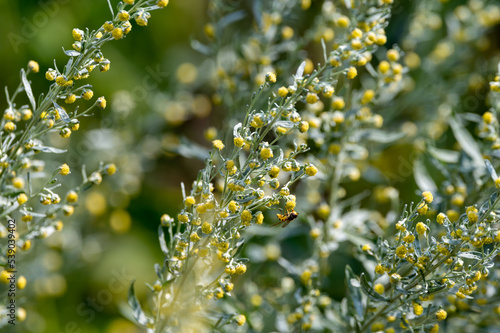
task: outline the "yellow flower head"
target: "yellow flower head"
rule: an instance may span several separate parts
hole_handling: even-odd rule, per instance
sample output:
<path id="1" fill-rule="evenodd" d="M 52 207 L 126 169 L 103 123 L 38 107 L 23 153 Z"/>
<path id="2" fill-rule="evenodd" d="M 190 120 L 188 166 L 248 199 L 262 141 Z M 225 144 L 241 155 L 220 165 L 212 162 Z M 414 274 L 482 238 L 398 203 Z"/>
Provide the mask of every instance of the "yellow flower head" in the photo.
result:
<path id="1" fill-rule="evenodd" d="M 426 191 L 422 193 L 422 195 L 424 199 L 427 203 L 432 203 L 433 201 L 433 196 L 431 192 L 427 191 Z"/>
<path id="2" fill-rule="evenodd" d="M 419 303 L 414 303 L 413 305 L 413 309 L 416 316 L 420 316 L 423 312 L 424 309 L 423 309 L 422 305 L 418 304 Z"/>
<path id="3" fill-rule="evenodd" d="M 261 148 L 260 155 L 263 160 L 266 160 L 273 157 L 273 153 L 271 149 L 267 147 Z"/>
<path id="4" fill-rule="evenodd" d="M 447 317 L 447 312 L 443 309 L 441 309 L 436 312 L 436 318 L 440 321 L 445 320 Z"/>
<path id="5" fill-rule="evenodd" d="M 70 167 L 66 164 L 64 164 L 59 167 L 59 173 L 64 176 L 69 174 L 70 172 Z"/>
<path id="6" fill-rule="evenodd" d="M 104 109 L 106 108 L 107 103 L 105 98 L 101 96 L 97 99 L 96 104 L 99 108 Z"/>
<path id="7" fill-rule="evenodd" d="M 266 81 L 268 82 L 275 83 L 277 79 L 275 74 L 271 72 L 268 72 L 266 75 Z"/>
<path id="8" fill-rule="evenodd" d="M 383 294 L 385 292 L 385 288 L 382 283 L 379 283 L 375 284 L 373 288 L 374 288 L 375 291 L 379 294 Z"/>
<path id="9" fill-rule="evenodd" d="M 245 210 L 240 214 L 242 222 L 247 222 L 251 221 L 252 217 L 252 215 L 250 211 L 249 210 Z"/>
<path id="10" fill-rule="evenodd" d="M 436 220 L 438 221 L 436 222 L 442 225 L 444 223 L 446 216 L 444 213 L 439 213 L 437 216 Z"/>
<path id="11" fill-rule="evenodd" d="M 343 15 L 336 20 L 336 24 L 340 27 L 342 28 L 346 28 L 350 25 L 350 21 L 348 17 Z"/>
<path id="12" fill-rule="evenodd" d="M 235 322 L 236 322 L 238 326 L 242 326 L 246 323 L 246 319 L 245 315 L 241 314 L 235 317 Z"/>
<path id="13" fill-rule="evenodd" d="M 213 142 L 212 140 L 213 147 L 219 150 L 219 151 L 223 149 L 225 146 L 221 140 L 214 140 Z"/>
<path id="14" fill-rule="evenodd" d="M 288 94 L 288 89 L 285 87 L 283 86 L 278 89 L 278 95 L 283 98 L 287 96 Z"/>
<path id="15" fill-rule="evenodd" d="M 196 201 L 194 197 L 193 196 L 189 196 L 185 198 L 184 203 L 187 207 L 194 205 Z"/>
<path id="16" fill-rule="evenodd" d="M 313 93 L 308 93 L 306 96 L 306 103 L 310 104 L 314 104 L 314 103 L 318 102 L 319 99 L 317 94 Z"/>
<path id="17" fill-rule="evenodd" d="M 202 227 L 202 232 L 206 234 L 208 234 L 212 232 L 212 226 L 207 222 L 203 222 Z"/>
<path id="18" fill-rule="evenodd" d="M 69 203 L 73 203 L 77 202 L 78 198 L 78 194 L 74 191 L 69 191 L 66 197 L 66 199 Z"/>
<path id="19" fill-rule="evenodd" d="M 245 144 L 245 140 L 241 137 L 236 137 L 235 136 L 234 141 L 235 146 L 240 148 L 244 146 Z"/>
<path id="20" fill-rule="evenodd" d="M 16 126 L 13 122 L 9 121 L 7 122 L 6 122 L 4 126 L 4 130 L 8 132 L 12 132 L 16 130 Z"/>
<path id="21" fill-rule="evenodd" d="M 416 230 L 418 234 L 423 235 L 427 230 L 427 229 L 426 225 L 422 222 L 418 222 L 416 226 Z"/>
<path id="22" fill-rule="evenodd" d="M 357 69 L 354 67 L 349 67 L 347 73 L 348 80 L 349 79 L 353 79 L 357 76 L 358 72 L 357 74 Z"/>
<path id="23" fill-rule="evenodd" d="M 19 205 L 21 205 L 25 203 L 26 201 L 27 203 L 28 198 L 26 194 L 25 193 L 21 193 L 17 198 L 17 201 Z"/>
<path id="24" fill-rule="evenodd" d="M 77 41 L 81 41 L 83 39 L 84 33 L 82 30 L 76 28 L 72 30 L 72 34 L 73 38 Z"/>
<path id="25" fill-rule="evenodd" d="M 105 166 L 105 170 L 108 175 L 112 175 L 117 171 L 117 167 L 116 166 L 114 163 L 111 163 Z"/>
<path id="26" fill-rule="evenodd" d="M 157 2 L 157 6 L 163 8 L 167 6 L 169 2 L 169 0 L 160 0 Z"/>
<path id="27" fill-rule="evenodd" d="M 123 38 L 123 32 L 122 28 L 118 27 L 117 27 L 112 30 L 112 35 L 115 40 L 119 40 L 119 39 Z"/>
<path id="28" fill-rule="evenodd" d="M 318 171 L 316 167 L 313 165 L 312 164 L 308 165 L 305 169 L 305 174 L 309 176 L 313 176 L 316 175 L 317 171 Z"/>
<path id="29" fill-rule="evenodd" d="M 124 22 L 129 20 L 130 18 L 130 14 L 126 11 L 125 10 L 121 10 L 118 14 L 118 17 L 120 21 Z"/>
<path id="30" fill-rule="evenodd" d="M 306 121 L 301 121 L 299 124 L 299 131 L 302 133 L 304 133 L 308 131 L 309 127 L 309 123 Z"/>
<path id="31" fill-rule="evenodd" d="M 39 71 L 39 65 L 36 61 L 32 60 L 31 59 L 28 63 L 28 68 L 34 73 L 38 73 Z"/>
<path id="32" fill-rule="evenodd" d="M 393 62 L 397 61 L 399 59 L 399 55 L 398 51 L 394 49 L 391 49 L 387 51 L 386 55 L 388 60 L 389 60 Z"/>

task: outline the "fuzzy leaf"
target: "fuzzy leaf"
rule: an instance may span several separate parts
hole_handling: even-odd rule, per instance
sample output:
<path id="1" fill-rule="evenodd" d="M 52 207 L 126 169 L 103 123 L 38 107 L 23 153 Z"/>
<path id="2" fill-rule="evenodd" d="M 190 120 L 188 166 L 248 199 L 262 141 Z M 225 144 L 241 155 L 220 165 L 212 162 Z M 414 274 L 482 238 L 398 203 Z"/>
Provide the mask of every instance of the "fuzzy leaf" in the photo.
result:
<path id="1" fill-rule="evenodd" d="M 210 156 L 210 150 L 184 137 L 180 137 L 180 144 L 171 151 L 176 153 L 184 157 L 189 158 L 196 158 L 203 161 Z"/>
<path id="2" fill-rule="evenodd" d="M 128 295 L 128 302 L 131 307 L 132 307 L 133 313 L 134 318 L 142 325 L 145 326 L 147 325 L 149 321 L 142 309 L 140 304 L 135 295 L 134 286 L 135 281 L 134 280 L 131 284 Z"/>
<path id="3" fill-rule="evenodd" d="M 437 186 L 435 182 L 430 175 L 422 160 L 417 158 L 414 163 L 414 175 L 415 181 L 419 187 L 423 191 L 430 191 L 436 193 L 437 191 Z"/>
<path id="4" fill-rule="evenodd" d="M 428 146 L 428 150 L 431 155 L 438 160 L 447 163 L 457 163 L 459 159 L 460 154 L 459 152 L 450 150 L 437 148 L 432 146 Z"/>
<path id="5" fill-rule="evenodd" d="M 386 302 L 390 301 L 387 298 L 380 294 L 376 292 L 373 288 L 368 282 L 366 277 L 364 273 L 362 273 L 360 277 L 361 288 L 368 297 L 374 301 L 379 302 Z"/>
<path id="6" fill-rule="evenodd" d="M 66 123 L 70 123 L 71 121 L 70 117 L 68 115 L 64 109 L 54 101 L 53 104 L 62 120 Z"/>
<path id="7" fill-rule="evenodd" d="M 323 38 L 321 38 L 321 43 L 323 52 L 324 60 L 325 64 L 328 60 L 327 55 L 327 51 L 325 50 L 327 50 L 325 42 Z"/>
<path id="8" fill-rule="evenodd" d="M 299 80 L 303 78 L 303 74 L 305 69 L 306 63 L 307 62 L 303 61 L 300 66 L 299 66 L 295 75 L 295 79 Z"/>
<path id="9" fill-rule="evenodd" d="M 72 57 L 79 56 L 81 53 L 74 50 L 64 50 L 64 53 L 68 56 Z"/>
<path id="10" fill-rule="evenodd" d="M 229 25 L 233 23 L 241 20 L 245 18 L 246 14 L 244 10 L 240 10 L 238 11 L 232 12 L 219 20 L 218 19 L 218 24 L 221 29 L 225 28 Z"/>
<path id="11" fill-rule="evenodd" d="M 167 256 L 169 255 L 169 250 L 166 243 L 165 236 L 163 231 L 163 227 L 160 225 L 158 229 L 160 247 L 161 247 L 163 253 Z"/>
<path id="12" fill-rule="evenodd" d="M 379 143 L 390 143 L 395 141 L 405 136 L 405 133 L 395 133 L 387 132 L 382 130 L 374 129 L 364 129 L 358 131 L 353 135 L 355 140 L 359 141 L 360 140 L 364 140 Z"/>
<path id="13" fill-rule="evenodd" d="M 242 123 L 240 122 L 234 126 L 233 131 L 233 136 L 236 137 L 240 136 L 239 133 L 239 131 L 242 127 Z"/>
<path id="14" fill-rule="evenodd" d="M 487 169 L 490 175 L 494 182 L 495 181 L 498 179 L 498 176 L 495 170 L 490 161 L 485 159 L 484 161 Z"/>
<path id="15" fill-rule="evenodd" d="M 346 276 L 345 280 L 347 285 L 348 302 L 348 306 L 356 311 L 357 316 L 359 319 L 363 319 L 364 307 L 362 301 L 362 295 L 359 288 L 354 285 L 351 281 L 353 278 L 357 281 L 356 277 L 351 268 L 347 264 L 345 271 Z"/>
<path id="16" fill-rule="evenodd" d="M 473 251 L 469 251 L 467 252 L 462 252 L 458 253 L 458 256 L 462 258 L 468 259 L 481 260 L 483 259 L 482 254 L 479 252 Z"/>
<path id="17" fill-rule="evenodd" d="M 481 154 L 480 149 L 476 142 L 470 133 L 460 124 L 457 121 L 454 117 L 450 117 L 449 123 L 451 127 L 455 137 L 461 146 L 464 151 L 474 162 L 478 167 L 483 167 L 483 158 Z"/>
<path id="18" fill-rule="evenodd" d="M 211 51 L 210 47 L 209 47 L 206 45 L 197 40 L 193 39 L 191 41 L 191 48 L 196 51 L 204 55 L 210 55 Z"/>
<path id="19" fill-rule="evenodd" d="M 163 276 L 164 268 L 163 268 L 157 263 L 156 262 L 154 266 L 155 270 L 155 271 L 161 282 L 162 280 L 163 282 Z"/>
<path id="20" fill-rule="evenodd" d="M 256 22 L 259 29 L 262 29 L 262 7 L 261 0 L 254 0 L 252 3 L 252 10 L 253 16 Z"/>
<path id="21" fill-rule="evenodd" d="M 21 69 L 21 77 L 24 88 L 30 102 L 34 112 L 36 109 L 36 102 L 32 91 L 31 86 L 28 80 L 27 79 L 24 69 Z"/>
<path id="22" fill-rule="evenodd" d="M 36 146 L 32 149 L 34 150 L 41 151 L 41 152 L 50 153 L 61 154 L 67 152 L 67 150 L 63 149 L 53 148 L 55 147 L 40 146 Z"/>

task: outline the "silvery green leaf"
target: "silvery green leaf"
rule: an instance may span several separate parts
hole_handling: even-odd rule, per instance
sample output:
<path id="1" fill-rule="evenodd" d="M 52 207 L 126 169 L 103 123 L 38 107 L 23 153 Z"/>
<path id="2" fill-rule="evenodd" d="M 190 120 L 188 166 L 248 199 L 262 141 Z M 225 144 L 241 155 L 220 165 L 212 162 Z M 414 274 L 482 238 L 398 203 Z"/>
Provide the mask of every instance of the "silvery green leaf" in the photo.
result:
<path id="1" fill-rule="evenodd" d="M 435 182 L 430 175 L 422 160 L 419 158 L 417 158 L 414 163 L 414 177 L 417 184 L 422 191 L 428 191 L 436 193 L 438 188 Z"/>
<path id="2" fill-rule="evenodd" d="M 67 152 L 67 150 L 63 149 L 53 148 L 55 147 L 38 146 L 36 146 L 32 149 L 47 153 L 52 153 L 61 154 Z"/>
<path id="3" fill-rule="evenodd" d="M 74 50 L 64 50 L 63 48 L 64 53 L 68 56 L 72 57 L 79 56 L 81 53 Z"/>
<path id="4" fill-rule="evenodd" d="M 158 234 L 160 246 L 162 250 L 162 251 L 167 257 L 169 254 L 169 250 L 166 243 L 165 236 L 163 231 L 163 227 L 160 225 L 158 229 Z"/>
<path id="5" fill-rule="evenodd" d="M 491 154 L 492 156 L 500 158 L 500 149 L 495 149 L 494 151 L 493 149 Z"/>
<path id="6" fill-rule="evenodd" d="M 483 119 L 481 115 L 472 113 L 461 113 L 462 118 L 467 120 L 470 121 L 478 123 L 478 124 L 483 122 Z"/>
<path id="7" fill-rule="evenodd" d="M 374 301 L 379 302 L 388 302 L 389 300 L 381 294 L 377 293 L 369 283 L 364 273 L 362 273 L 360 277 L 361 288 L 368 297 Z"/>
<path id="8" fill-rule="evenodd" d="M 262 29 L 262 7 L 261 0 L 254 0 L 252 3 L 252 10 L 253 16 L 256 21 L 257 25 L 260 28 L 258 29 Z"/>
<path id="9" fill-rule="evenodd" d="M 483 258 L 481 253 L 479 252 L 473 251 L 470 251 L 466 252 L 459 252 L 458 255 L 459 257 L 467 259 L 482 260 Z"/>
<path id="10" fill-rule="evenodd" d="M 293 275 L 297 275 L 299 274 L 299 270 L 291 263 L 289 261 L 282 257 L 279 257 L 277 261 L 289 274 Z"/>
<path id="11" fill-rule="evenodd" d="M 210 47 L 209 47 L 206 45 L 195 39 L 192 39 L 191 42 L 191 48 L 196 51 L 204 55 L 210 55 L 211 51 Z"/>
<path id="12" fill-rule="evenodd" d="M 157 263 L 156 262 L 154 266 L 155 270 L 155 271 L 157 275 L 161 282 L 162 280 L 163 282 L 163 276 L 164 268 L 163 268 Z"/>
<path id="13" fill-rule="evenodd" d="M 233 257 L 237 257 L 241 252 L 243 248 L 244 242 L 244 238 L 241 238 L 234 247 Z"/>
<path id="14" fill-rule="evenodd" d="M 396 291 L 402 294 L 406 295 L 410 295 L 413 293 L 411 292 L 399 287 L 395 287 L 395 291 Z"/>
<path id="15" fill-rule="evenodd" d="M 376 70 L 375 70 L 370 62 L 368 62 L 365 66 L 365 67 L 372 77 L 376 78 L 377 76 L 378 78 L 378 74 Z"/>
<path id="16" fill-rule="evenodd" d="M 32 106 L 34 112 L 36 109 L 36 104 L 34 96 L 32 91 L 31 86 L 28 80 L 27 79 L 24 69 L 21 69 L 21 78 L 24 88 L 25 91 Z"/>
<path id="17" fill-rule="evenodd" d="M 296 124 L 290 121 L 277 121 L 275 124 L 276 127 L 279 126 L 286 128 L 293 128 L 295 125 Z"/>
<path id="18" fill-rule="evenodd" d="M 401 133 L 393 132 L 388 132 L 383 130 L 375 129 L 363 129 L 358 131 L 353 134 L 354 140 L 358 141 L 361 140 L 365 140 L 378 143 L 388 143 L 393 142 L 404 137 L 406 133 L 400 132 Z"/>
<path id="19" fill-rule="evenodd" d="M 470 133 L 460 124 L 458 122 L 454 117 L 450 117 L 449 123 L 451 127 L 455 137 L 461 146 L 464 151 L 474 162 L 477 167 L 481 167 L 484 166 L 483 159 L 480 149 L 478 145 Z"/>
<path id="20" fill-rule="evenodd" d="M 233 23 L 243 19 L 246 15 L 245 11 L 244 10 L 240 10 L 238 11 L 232 12 L 218 20 L 218 24 L 220 28 L 224 28 Z"/>
<path id="21" fill-rule="evenodd" d="M 135 295 L 134 286 L 135 281 L 132 281 L 129 291 L 128 296 L 128 302 L 131 307 L 132 307 L 133 313 L 134 318 L 142 325 L 145 326 L 147 325 L 149 321 L 142 309 L 140 304 Z"/>
<path id="22" fill-rule="evenodd" d="M 486 159 L 484 161 L 487 169 L 490 175 L 494 182 L 495 181 L 498 179 L 498 176 L 490 161 Z"/>
<path id="23" fill-rule="evenodd" d="M 457 163 L 459 159 L 460 154 L 459 152 L 450 150 L 437 148 L 432 146 L 427 146 L 428 150 L 431 155 L 438 160 L 439 160 L 446 163 Z"/>
<path id="24" fill-rule="evenodd" d="M 321 38 L 321 42 L 323 53 L 325 64 L 328 61 L 326 49 L 326 46 L 323 38 Z"/>
<path id="25" fill-rule="evenodd" d="M 54 101 L 53 102 L 54 106 L 56 109 L 58 113 L 62 120 L 66 123 L 70 123 L 71 121 L 71 120 L 65 110 L 59 105 Z"/>
<path id="26" fill-rule="evenodd" d="M 196 158 L 203 161 L 210 156 L 210 150 L 205 147 L 198 144 L 190 140 L 185 137 L 181 137 L 179 145 L 173 149 L 171 151 L 176 153 L 184 157 L 189 158 Z"/>
<path id="27" fill-rule="evenodd" d="M 351 283 L 351 280 L 354 279 L 357 281 L 356 276 L 348 264 L 345 269 L 345 279 L 347 286 L 347 295 L 348 305 L 350 309 L 354 309 L 357 315 L 358 319 L 362 319 L 364 312 L 364 306 L 362 300 L 362 295 L 359 287 L 357 287 Z"/>
<path id="28" fill-rule="evenodd" d="M 242 123 L 240 122 L 234 126 L 233 131 L 233 136 L 235 137 L 240 136 L 239 130 L 242 128 Z"/>
<path id="29" fill-rule="evenodd" d="M 306 63 L 307 62 L 303 61 L 300 66 L 299 66 L 295 75 L 295 79 L 298 80 L 302 79 L 303 78 L 303 74 L 305 69 Z"/>

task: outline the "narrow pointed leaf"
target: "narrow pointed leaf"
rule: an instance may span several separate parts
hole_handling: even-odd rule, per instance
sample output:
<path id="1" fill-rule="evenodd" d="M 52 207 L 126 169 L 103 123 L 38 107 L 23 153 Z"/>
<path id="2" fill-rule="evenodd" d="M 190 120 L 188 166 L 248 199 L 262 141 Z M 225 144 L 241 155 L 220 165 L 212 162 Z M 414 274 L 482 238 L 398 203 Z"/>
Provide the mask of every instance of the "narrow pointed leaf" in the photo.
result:
<path id="1" fill-rule="evenodd" d="M 67 123 L 71 122 L 71 120 L 70 118 L 64 109 L 54 101 L 54 103 L 53 101 L 54 106 L 58 112 L 59 115 L 64 122 Z"/>
<path id="2" fill-rule="evenodd" d="M 142 325 L 145 326 L 147 325 L 149 321 L 142 309 L 140 304 L 135 295 L 134 286 L 135 281 L 134 280 L 131 284 L 129 291 L 128 298 L 128 302 L 132 309 L 134 318 Z"/>
<path id="3" fill-rule="evenodd" d="M 165 256 L 168 256 L 169 254 L 169 250 L 166 243 L 165 237 L 162 226 L 160 225 L 158 229 L 159 239 L 160 246 Z"/>
<path id="4" fill-rule="evenodd" d="M 28 80 L 27 79 L 24 69 L 21 69 L 21 77 L 24 88 L 32 106 L 34 112 L 36 109 L 36 102 L 32 91 L 31 86 Z"/>

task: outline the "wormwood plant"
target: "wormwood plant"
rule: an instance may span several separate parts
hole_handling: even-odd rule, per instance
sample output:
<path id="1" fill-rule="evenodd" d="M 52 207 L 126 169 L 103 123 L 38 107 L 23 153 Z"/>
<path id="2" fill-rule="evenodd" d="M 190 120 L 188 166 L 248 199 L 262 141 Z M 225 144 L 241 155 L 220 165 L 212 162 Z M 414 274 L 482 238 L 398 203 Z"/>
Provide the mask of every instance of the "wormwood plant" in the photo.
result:
<path id="1" fill-rule="evenodd" d="M 184 196 L 186 208 L 177 216 L 177 223 L 167 215 L 162 218 L 163 225 L 169 228 L 169 247 L 165 243 L 163 227 L 159 229 L 161 245 L 166 257 L 163 267 L 159 265 L 155 268 L 160 279 L 150 289 L 155 294 L 152 315 L 145 315 L 131 289 L 129 301 L 139 322 L 154 331 L 181 330 L 200 330 L 203 326 L 203 312 L 207 312 L 206 297 L 218 299 L 231 292 L 233 285 L 230 281 L 231 275 L 245 272 L 246 268 L 237 257 L 242 243 L 237 241 L 240 230 L 249 226 L 254 216 L 256 224 L 262 224 L 263 213 L 252 213 L 257 207 L 277 205 L 281 200 L 285 200 L 285 210 L 289 212 L 295 208 L 295 197 L 290 195 L 289 187 L 300 178 L 301 172 L 313 176 L 318 169 L 310 164 L 302 171 L 294 156 L 306 150 L 306 143 L 296 144 L 286 160 L 281 153 L 277 159 L 273 159 L 272 147 L 262 143 L 264 136 L 274 127 L 277 138 L 271 144 L 294 128 L 306 133 L 310 125 L 323 129 L 325 134 L 319 131 L 313 132 L 314 139 L 320 140 L 322 135 L 331 136 L 327 143 L 334 146 L 340 135 L 334 134 L 344 121 L 343 110 L 346 104 L 343 95 L 349 104 L 359 101 L 360 105 L 369 104 L 376 94 L 372 89 L 354 97 L 346 80 L 352 80 L 358 75 L 355 65 L 366 66 L 371 51 L 376 50 L 376 43 L 382 44 L 386 41 L 383 28 L 389 13 L 388 6 L 383 4 L 380 8 L 374 7 L 371 16 L 356 12 L 351 17 L 336 14 L 334 23 L 346 30 L 339 39 L 340 45 L 327 57 L 324 43 L 324 65 L 303 78 L 303 73 L 307 63 L 303 63 L 294 79 L 293 85 L 279 88 L 269 101 L 266 109 L 259 112 L 259 99 L 263 86 L 259 89 L 246 110 L 245 121 L 234 128 L 233 133 L 235 148 L 241 157 L 222 157 L 218 152 L 224 147 L 222 141 L 216 140 L 206 168 L 201 172 L 191 191 L 191 196 Z M 379 74 L 375 74 L 383 85 L 399 81 L 403 68 L 397 61 L 400 56 L 395 49 L 388 53 L 393 68 L 389 67 Z M 277 178 L 280 170 L 296 172 L 277 194 L 266 196 L 260 187 L 268 183 L 271 189 L 277 190 L 280 184 Z M 221 169 L 213 160 L 217 153 L 225 166 L 224 179 L 216 196 L 209 193 L 210 185 Z M 351 114 L 363 122 L 381 127 L 381 116 L 372 115 L 369 108 L 360 108 L 359 112 Z M 320 126 L 321 121 L 312 119 L 322 110 L 319 93 L 331 102 L 331 114 L 324 113 L 325 126 Z M 295 105 L 299 101 L 316 106 L 304 123 Z M 223 317 L 214 324 L 218 327 L 234 320 L 242 326 L 245 317 L 240 315 L 229 315 Z M 351 19 L 362 26 L 366 34 L 359 28 L 348 29 Z M 267 83 L 277 81 L 273 72 L 266 75 Z M 332 178 L 338 183 L 342 165 Z M 235 201 L 230 201 L 233 192 L 242 192 Z M 333 96 L 336 88 L 343 88 L 342 95 Z M 249 135 L 250 128 L 255 128 L 256 135 Z M 261 160 L 253 160 L 260 150 Z M 239 149 L 248 145 L 249 152 Z M 191 317 L 194 312 L 201 312 L 195 318 Z M 217 259 L 227 265 L 217 264 Z M 267 182 L 264 177 L 267 173 L 269 178 Z M 201 202 L 195 198 L 201 195 Z M 337 192 L 336 187 L 333 191 L 335 197 Z M 192 290 L 193 285 L 197 286 L 196 290 Z"/>
<path id="2" fill-rule="evenodd" d="M 26 70 L 21 69 L 19 86 L 12 92 L 5 88 L 7 103 L 0 125 L 2 129 L 0 133 L 0 186 L 1 190 L 0 203 L 0 235 L 2 239 L 0 245 L 0 281 L 5 284 L 11 284 L 16 270 L 15 255 L 18 250 L 28 251 L 35 240 L 46 238 L 56 231 L 62 230 L 63 222 L 59 218 L 71 216 L 77 204 L 79 193 L 96 184 L 100 184 L 104 175 L 113 175 L 117 169 L 114 164 L 101 164 L 97 170 L 88 175 L 83 165 L 81 184 L 62 195 L 59 189 L 63 184 L 58 176 L 66 176 L 71 173 L 69 165 L 63 164 L 47 174 L 44 170 L 45 163 L 38 153 L 63 154 L 65 150 L 47 146 L 44 142 L 50 133 L 58 133 L 63 138 L 69 138 L 72 132 L 80 129 L 80 118 L 91 115 L 93 108 L 105 109 L 107 101 L 104 97 L 98 97 L 91 106 L 83 111 L 70 107 L 79 99 L 86 101 L 92 100 L 94 93 L 90 84 L 77 84 L 82 80 L 87 79 L 96 67 L 103 73 L 110 69 L 110 61 L 103 56 L 101 48 L 107 42 L 124 38 L 132 29 L 132 19 L 140 26 L 146 26 L 150 15 L 150 11 L 167 6 L 168 0 L 151 1 L 139 0 L 126 0 L 118 5 L 118 13 L 96 30 L 73 28 L 72 35 L 75 41 L 71 49 L 63 52 L 70 58 L 62 68 L 54 62 L 54 68 L 49 68 L 44 75 L 46 79 L 53 82 L 47 92 L 35 97 L 28 76 L 39 72 L 40 68 L 38 62 L 30 61 Z M 13 319 L 12 314 L 5 306 L 8 302 L 6 289 L 2 287 L 2 306 L 0 312 L 0 322 L 2 326 Z M 25 276 L 16 276 L 17 289 L 25 289 L 27 282 Z M 27 312 L 18 305 L 17 316 L 19 321 L 24 321 Z M 24 93 L 29 104 L 19 100 Z M 17 221 L 7 226 L 8 219 Z M 17 297 L 10 294 L 9 299 Z"/>
<path id="3" fill-rule="evenodd" d="M 458 110 L 452 113 L 448 106 L 463 86 L 445 83 L 444 76 L 449 75 L 454 63 L 471 60 L 468 53 L 465 60 L 451 51 L 463 45 L 482 48 L 489 42 L 483 34 L 498 21 L 498 7 L 474 1 L 453 11 L 463 28 L 459 34 L 444 38 L 424 60 L 417 44 L 433 38 L 421 31 L 437 31 L 442 22 L 438 15 L 419 16 L 412 24 L 413 29 L 404 47 L 409 51 L 406 55 L 396 47 L 383 53 L 377 66 L 370 65 L 371 54 L 376 51 L 371 45 L 384 43 L 383 27 L 388 16 L 388 6 L 377 12 L 375 3 L 367 1 L 339 2 L 324 1 L 322 14 L 331 15 L 333 52 L 325 60 L 335 67 L 344 69 L 343 75 L 349 76 L 350 67 L 363 66 L 375 80 L 363 79 L 363 90 L 357 90 L 344 78 L 311 88 L 304 97 L 306 108 L 298 111 L 302 121 L 306 120 L 310 130 L 296 137 L 292 132 L 279 141 L 283 146 L 287 138 L 294 137 L 297 143 L 306 142 L 311 149 L 299 156 L 317 165 L 319 182 L 312 177 L 307 188 L 299 186 L 295 192 L 298 212 L 301 220 L 305 215 L 310 228 L 312 256 L 298 263 L 291 263 L 281 256 L 279 246 L 263 246 L 268 261 L 276 260 L 284 269 L 277 279 L 279 283 L 268 288 L 262 283 L 269 272 L 260 269 L 255 283 L 245 279 L 243 296 L 235 300 L 228 297 L 233 285 L 226 282 L 232 271 L 222 273 L 222 267 L 216 268 L 215 278 L 194 279 L 195 270 L 183 256 L 188 257 L 197 241 L 186 240 L 184 246 L 176 247 L 175 239 L 187 238 L 192 229 L 167 217 L 169 231 L 176 226 L 180 233 L 171 232 L 168 249 L 175 248 L 179 256 L 172 261 L 188 268 L 168 273 L 170 259 L 156 269 L 160 279 L 151 289 L 154 294 L 153 316 L 145 316 L 132 293 L 129 300 L 140 322 L 156 331 L 201 330 L 205 321 L 219 329 L 232 320 L 242 325 L 245 321 L 237 312 L 247 314 L 248 331 L 276 330 L 284 332 L 306 330 L 323 331 L 438 331 L 440 327 L 454 329 L 464 324 L 494 327 L 495 299 L 486 300 L 497 293 L 488 281 L 494 284 L 498 273 L 492 262 L 498 251 L 497 211 L 498 193 L 492 190 L 490 176 L 497 183 L 495 152 L 497 148 L 496 122 L 497 98 L 493 93 L 489 102 L 494 108 L 480 116 Z M 374 147 L 403 141 L 404 133 L 412 132 L 412 124 L 406 123 L 401 134 L 369 129 L 382 126 L 383 117 L 371 112 L 384 106 L 402 90 L 412 91 L 412 80 L 403 83 L 404 66 L 399 61 L 404 57 L 407 65 L 415 70 L 423 61 L 423 71 L 442 80 L 444 89 L 426 93 L 434 97 L 424 102 L 440 110 L 421 121 L 430 139 L 420 148 L 440 176 L 430 175 L 419 161 L 415 167 L 415 177 L 424 199 L 406 206 L 399 219 L 398 190 L 384 185 L 376 188 L 372 197 L 379 204 L 391 203 L 390 211 L 362 201 L 370 193 L 362 192 L 349 196 L 343 186 L 366 177 L 365 181 L 385 184 L 368 158 Z M 263 69 L 281 68 L 279 48 L 277 53 L 270 46 L 282 45 L 276 32 L 280 30 L 282 16 L 272 11 L 282 7 L 285 18 L 289 8 L 286 2 L 280 2 L 257 18 L 259 29 L 248 42 L 253 51 L 236 60 L 228 72 L 220 63 L 217 99 L 233 106 L 244 92 L 237 89 L 261 81 Z M 332 300 L 322 280 L 332 275 L 327 258 L 346 240 L 361 246 L 348 254 L 363 263 L 366 271 L 359 277 L 346 268 L 347 297 L 340 303 Z M 223 255 L 230 247 L 239 252 L 241 244 L 220 245 L 218 240 L 209 245 L 207 234 L 217 233 L 219 222 L 214 229 L 198 228 L 206 240 L 208 265 L 216 266 L 216 254 L 220 252 L 219 260 L 225 263 Z M 227 15 L 205 28 L 206 36 L 215 39 L 215 51 L 225 53 L 219 39 L 223 28 L 232 20 L 242 19 L 243 13 L 223 13 Z M 221 306 L 229 313 L 215 322 L 211 304 L 203 300 L 202 295 L 224 300 Z M 184 304 L 177 304 L 175 294 L 187 292 L 179 289 L 185 278 L 198 287 Z M 418 11 L 429 14 L 448 8 L 436 2 L 425 1 L 416 5 Z M 444 143 L 437 140 L 450 126 L 446 138 L 459 144 L 462 150 L 437 148 Z M 256 227 L 245 232 L 251 235 L 271 235 L 266 241 L 278 243 L 287 237 L 275 237 Z M 414 103 L 422 90 L 401 98 L 402 106 Z M 187 305 L 190 310 L 201 315 L 195 320 L 185 312 L 181 314 L 173 310 Z M 466 127 L 469 122 L 477 127 L 477 135 L 486 142 L 478 142 Z M 477 289 L 481 297 L 472 306 L 469 300 Z M 484 310 L 478 322 L 473 314 L 478 306 Z M 215 0 L 213 9 L 230 8 Z M 387 113 L 389 121 L 394 119 L 397 108 Z M 285 83 L 282 91 L 285 97 L 291 92 Z M 308 10 L 310 2 L 302 1 L 299 6 Z M 492 91 L 498 90 L 497 80 L 491 83 Z M 449 33 L 454 33 L 452 16 Z M 164 304 L 164 311 L 158 311 L 159 304 Z M 447 321 L 450 316 L 461 320 Z M 160 230 L 160 244 L 164 235 Z M 347 28 L 340 34 L 338 28 Z M 484 157 L 492 160 L 485 164 Z"/>

